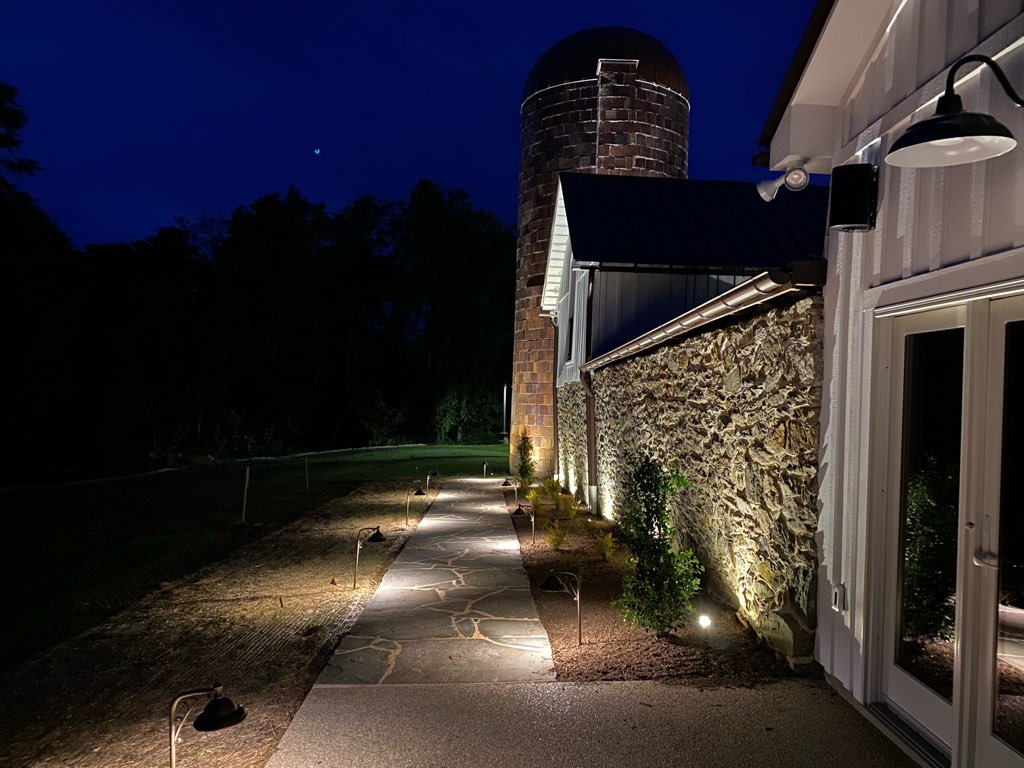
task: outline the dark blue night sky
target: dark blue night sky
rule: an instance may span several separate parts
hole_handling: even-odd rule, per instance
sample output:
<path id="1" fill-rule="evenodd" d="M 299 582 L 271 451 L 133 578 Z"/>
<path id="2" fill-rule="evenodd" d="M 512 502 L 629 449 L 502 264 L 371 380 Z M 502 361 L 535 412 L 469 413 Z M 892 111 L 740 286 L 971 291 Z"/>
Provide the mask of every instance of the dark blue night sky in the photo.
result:
<path id="1" fill-rule="evenodd" d="M 21 155 L 39 160 L 45 170 L 21 183 L 77 245 L 143 239 L 180 216 L 224 215 L 264 194 L 294 186 L 308 198 L 336 211 L 361 194 L 401 200 L 419 179 L 430 178 L 445 188 L 466 188 L 474 204 L 514 223 L 518 180 L 519 108 L 524 79 L 535 61 L 549 46 L 571 33 L 590 26 L 627 25 L 657 37 L 675 55 L 691 86 L 690 177 L 757 181 L 771 174 L 751 166 L 757 138 L 810 15 L 815 0 L 643 3 L 521 0 L 515 3 L 261 2 L 190 0 L 81 3 L 39 0 L 0 7 L 0 79 L 16 85 L 28 118 Z"/>

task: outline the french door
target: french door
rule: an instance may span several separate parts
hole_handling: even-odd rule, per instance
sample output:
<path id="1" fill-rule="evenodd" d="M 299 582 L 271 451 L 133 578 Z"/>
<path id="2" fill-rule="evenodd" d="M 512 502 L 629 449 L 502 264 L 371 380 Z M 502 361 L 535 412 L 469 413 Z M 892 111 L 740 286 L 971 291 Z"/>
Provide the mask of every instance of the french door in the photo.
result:
<path id="1" fill-rule="evenodd" d="M 960 768 L 1024 768 L 1024 492 L 1024 296 L 988 299 L 890 318 L 887 442 L 880 498 L 885 509 L 885 585 L 881 653 L 881 699 Z"/>

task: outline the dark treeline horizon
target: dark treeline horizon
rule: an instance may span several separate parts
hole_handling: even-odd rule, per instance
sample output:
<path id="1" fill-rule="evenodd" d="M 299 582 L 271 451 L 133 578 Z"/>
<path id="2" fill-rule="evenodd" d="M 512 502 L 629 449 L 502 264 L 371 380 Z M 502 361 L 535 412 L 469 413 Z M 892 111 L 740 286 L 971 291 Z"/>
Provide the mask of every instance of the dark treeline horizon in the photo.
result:
<path id="1" fill-rule="evenodd" d="M 363 196 L 333 214 L 292 187 L 238 206 L 229 218 L 179 222 L 137 242 L 90 245 L 77 250 L 9 174 L 0 178 L 0 253 L 3 258 L 6 368 L 5 451 L 0 482 L 6 486 L 105 476 L 202 461 L 405 442 L 497 443 L 503 426 L 503 388 L 511 375 L 515 256 L 515 233 L 492 213 L 473 207 L 465 190 L 443 190 L 427 179 L 418 183 L 405 199 L 390 202 Z"/>

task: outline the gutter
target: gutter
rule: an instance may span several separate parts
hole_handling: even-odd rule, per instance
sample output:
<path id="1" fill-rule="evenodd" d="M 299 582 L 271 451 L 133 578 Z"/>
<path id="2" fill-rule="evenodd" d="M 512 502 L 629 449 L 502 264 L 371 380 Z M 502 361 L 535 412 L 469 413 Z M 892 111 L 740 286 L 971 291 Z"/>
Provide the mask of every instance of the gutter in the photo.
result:
<path id="1" fill-rule="evenodd" d="M 587 373 L 612 363 L 652 349 L 671 339 L 764 302 L 792 292 L 820 289 L 825 283 L 827 261 L 820 260 L 793 262 L 788 269 L 766 271 L 661 325 L 641 336 L 593 359 L 580 366 L 581 373 Z"/>

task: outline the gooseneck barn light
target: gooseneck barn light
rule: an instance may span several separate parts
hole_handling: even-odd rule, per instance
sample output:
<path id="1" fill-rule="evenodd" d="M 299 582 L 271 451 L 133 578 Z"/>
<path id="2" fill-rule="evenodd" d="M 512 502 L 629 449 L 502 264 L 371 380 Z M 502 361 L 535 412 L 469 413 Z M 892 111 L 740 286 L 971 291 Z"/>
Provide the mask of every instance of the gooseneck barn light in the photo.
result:
<path id="1" fill-rule="evenodd" d="M 247 716 L 244 708 L 235 704 L 222 694 L 222 686 L 216 682 L 213 687 L 196 689 L 179 694 L 173 699 L 170 709 L 170 767 L 176 768 L 176 741 L 191 709 L 185 715 L 179 724 L 176 718 L 176 710 L 179 703 L 188 698 L 206 696 L 212 697 L 202 712 L 194 720 L 193 727 L 199 731 L 216 731 L 239 723 Z"/>
<path id="2" fill-rule="evenodd" d="M 981 161 L 1004 155 L 1018 144 L 1009 129 L 988 114 L 964 111 L 961 97 L 954 92 L 956 72 L 963 65 L 973 62 L 981 62 L 989 66 L 1008 97 L 1017 105 L 1024 107 L 1024 101 L 1016 92 L 999 66 L 989 57 L 979 54 L 968 54 L 958 59 L 948 71 L 944 94 L 939 97 L 934 115 L 910 126 L 906 131 L 891 147 L 885 158 L 887 164 L 899 167 L 915 168 L 951 166 Z"/>

